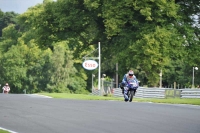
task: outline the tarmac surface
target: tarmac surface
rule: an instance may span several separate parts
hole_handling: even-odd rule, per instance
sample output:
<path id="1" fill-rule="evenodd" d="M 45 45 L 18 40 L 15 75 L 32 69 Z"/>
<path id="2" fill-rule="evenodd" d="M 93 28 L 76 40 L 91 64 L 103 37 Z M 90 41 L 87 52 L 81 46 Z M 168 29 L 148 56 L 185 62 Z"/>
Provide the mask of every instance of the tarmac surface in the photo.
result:
<path id="1" fill-rule="evenodd" d="M 186 105 L 158 104 L 151 103 L 127 102 L 118 101 L 84 100 L 55 99 L 36 95 L 20 94 L 0 94 L 0 128 L 7 129 L 13 133 L 126 133 L 195 133 L 200 133 L 200 106 Z"/>

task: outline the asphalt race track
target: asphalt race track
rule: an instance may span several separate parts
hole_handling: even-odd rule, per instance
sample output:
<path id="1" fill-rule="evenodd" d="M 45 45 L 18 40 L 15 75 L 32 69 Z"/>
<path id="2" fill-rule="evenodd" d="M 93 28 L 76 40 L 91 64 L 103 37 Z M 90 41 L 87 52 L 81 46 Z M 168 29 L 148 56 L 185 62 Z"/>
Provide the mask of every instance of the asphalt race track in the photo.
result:
<path id="1" fill-rule="evenodd" d="M 3 128 L 8 129 L 17 133 L 200 133 L 200 106 L 184 105 L 157 104 L 149 103 L 145 103 L 131 102 L 133 103 L 118 101 L 101 101 L 79 100 L 58 99 L 38 97 L 39 96 L 20 94 L 0 94 L 0 127 Z"/>

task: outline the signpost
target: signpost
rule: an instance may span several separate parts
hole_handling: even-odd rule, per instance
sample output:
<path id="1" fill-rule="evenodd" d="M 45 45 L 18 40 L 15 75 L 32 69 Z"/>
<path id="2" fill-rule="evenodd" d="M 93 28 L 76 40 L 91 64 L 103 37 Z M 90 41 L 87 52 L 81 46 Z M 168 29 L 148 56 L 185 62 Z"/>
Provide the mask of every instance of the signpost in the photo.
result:
<path id="1" fill-rule="evenodd" d="M 98 67 L 99 67 L 98 74 L 98 88 L 100 91 L 101 85 L 101 78 L 100 80 L 101 76 L 101 61 L 100 54 L 101 56 L 100 51 L 101 53 L 100 48 L 100 42 L 98 42 L 99 56 L 97 57 L 83 57 L 85 60 L 82 65 L 85 69 L 89 70 L 93 70 L 97 68 Z M 98 63 L 94 60 L 90 60 L 93 59 L 98 59 L 99 61 L 99 63 Z M 89 60 L 86 60 L 87 59 Z"/>
<path id="2" fill-rule="evenodd" d="M 98 63 L 94 60 L 85 60 L 82 64 L 83 67 L 88 70 L 93 70 L 97 68 L 98 67 Z"/>

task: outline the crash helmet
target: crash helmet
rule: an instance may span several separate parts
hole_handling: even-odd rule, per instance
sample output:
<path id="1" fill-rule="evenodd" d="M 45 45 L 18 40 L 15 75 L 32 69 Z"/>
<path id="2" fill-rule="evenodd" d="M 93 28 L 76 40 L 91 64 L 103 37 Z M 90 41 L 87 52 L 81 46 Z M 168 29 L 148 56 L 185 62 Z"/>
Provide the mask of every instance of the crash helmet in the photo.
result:
<path id="1" fill-rule="evenodd" d="M 131 78 L 134 74 L 133 70 L 129 70 L 128 74 Z"/>

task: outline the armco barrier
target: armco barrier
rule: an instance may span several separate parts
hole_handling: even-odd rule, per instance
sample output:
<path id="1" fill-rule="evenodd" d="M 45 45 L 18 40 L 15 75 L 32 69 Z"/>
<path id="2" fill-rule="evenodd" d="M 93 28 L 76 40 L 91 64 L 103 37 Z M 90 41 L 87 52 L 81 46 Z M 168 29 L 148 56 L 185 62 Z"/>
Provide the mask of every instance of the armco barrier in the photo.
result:
<path id="1" fill-rule="evenodd" d="M 176 98 L 174 97 L 181 98 L 200 98 L 200 89 L 178 89 L 162 88 L 145 88 L 141 87 L 137 89 L 137 92 L 135 97 L 138 98 Z M 122 92 L 120 88 L 114 88 L 114 91 L 113 96 L 118 97 L 123 97 L 123 96 Z"/>
<path id="2" fill-rule="evenodd" d="M 135 96 L 137 98 L 165 98 L 165 89 L 161 89 L 157 88 L 153 89 L 155 88 L 139 88 L 138 87 L 137 92 Z M 113 95 L 117 97 L 123 97 L 122 90 L 119 88 L 115 88 L 114 91 Z"/>
<path id="3" fill-rule="evenodd" d="M 200 89 L 181 89 L 181 98 L 200 98 Z"/>
<path id="4" fill-rule="evenodd" d="M 162 88 L 147 88 L 139 87 L 137 90 L 136 96 L 134 97 L 139 98 L 200 98 L 200 89 L 178 89 Z M 113 88 L 110 94 L 113 94 L 113 96 L 118 97 L 123 97 L 122 91 L 121 88 Z M 103 95 L 108 93 L 102 92 L 99 90 L 93 90 L 92 95 Z"/>
<path id="5" fill-rule="evenodd" d="M 136 95 L 136 97 L 141 98 L 165 98 L 165 89 L 153 88 L 147 88 L 149 89 L 145 88 L 138 88 Z"/>

